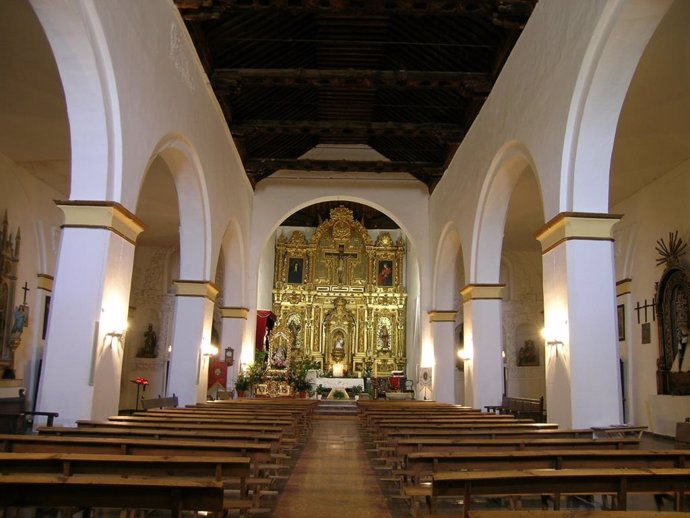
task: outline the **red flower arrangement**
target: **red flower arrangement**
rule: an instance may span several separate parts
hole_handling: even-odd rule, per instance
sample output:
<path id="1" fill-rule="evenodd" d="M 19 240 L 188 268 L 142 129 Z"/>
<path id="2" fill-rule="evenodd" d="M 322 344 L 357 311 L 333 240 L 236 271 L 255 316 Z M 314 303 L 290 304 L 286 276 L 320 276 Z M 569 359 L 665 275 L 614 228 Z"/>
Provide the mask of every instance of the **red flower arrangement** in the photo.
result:
<path id="1" fill-rule="evenodd" d="M 146 378 L 142 377 L 138 377 L 134 380 L 129 380 L 134 383 L 135 383 L 139 386 L 143 387 L 143 390 L 145 390 L 149 383 L 149 382 Z"/>

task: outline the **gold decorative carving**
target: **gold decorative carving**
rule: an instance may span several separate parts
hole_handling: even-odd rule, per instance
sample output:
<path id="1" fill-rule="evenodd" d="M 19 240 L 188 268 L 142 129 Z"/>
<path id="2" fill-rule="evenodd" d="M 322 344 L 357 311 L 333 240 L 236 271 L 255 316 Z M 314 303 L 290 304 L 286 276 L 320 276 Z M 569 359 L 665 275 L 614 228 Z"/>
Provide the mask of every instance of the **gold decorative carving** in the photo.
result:
<path id="1" fill-rule="evenodd" d="M 291 337 L 291 354 L 316 362 L 327 372 L 335 362 L 343 363 L 347 373 L 369 373 L 384 376 L 406 364 L 405 349 L 406 330 L 405 317 L 407 293 L 403 285 L 405 262 L 405 240 L 401 237 L 394 239 L 390 232 L 381 232 L 374 245 L 371 235 L 361 223 L 353 219 L 352 211 L 344 207 L 331 210 L 331 218 L 317 227 L 308 243 L 303 233 L 293 232 L 288 240 L 283 234 L 276 241 L 276 263 L 273 296 L 273 310 L 278 317 L 276 329 L 283 325 Z"/>

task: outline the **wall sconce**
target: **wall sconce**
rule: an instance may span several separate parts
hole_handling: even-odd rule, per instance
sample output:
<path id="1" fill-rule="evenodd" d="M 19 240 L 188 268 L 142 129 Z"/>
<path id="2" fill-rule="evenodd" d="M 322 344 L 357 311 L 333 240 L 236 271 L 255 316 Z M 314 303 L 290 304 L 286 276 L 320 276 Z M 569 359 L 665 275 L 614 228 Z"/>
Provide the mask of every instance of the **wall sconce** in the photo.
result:
<path id="1" fill-rule="evenodd" d="M 201 348 L 201 351 L 204 356 L 208 356 L 209 357 L 218 355 L 219 349 L 215 346 L 209 343 L 204 343 Z"/>
<path id="2" fill-rule="evenodd" d="M 230 366 L 234 365 L 234 349 L 231 347 L 226 347 L 224 351 L 224 360 L 227 365 Z"/>
<path id="3" fill-rule="evenodd" d="M 121 331 L 110 331 L 104 335 L 104 346 L 105 344 L 106 338 L 109 338 L 108 345 L 112 346 L 113 342 L 116 341 L 121 345 L 123 344 L 128 326 L 126 324 Z"/>
<path id="4" fill-rule="evenodd" d="M 472 359 L 472 355 L 470 351 L 464 347 L 460 349 L 459 349 L 457 354 L 458 356 L 463 362 L 468 361 Z"/>
<path id="5" fill-rule="evenodd" d="M 559 348 L 563 346 L 564 342 L 555 338 L 555 337 L 545 329 L 544 328 L 541 332 L 542 337 L 545 341 L 545 345 L 550 348 L 554 348 L 556 356 L 558 356 Z"/>

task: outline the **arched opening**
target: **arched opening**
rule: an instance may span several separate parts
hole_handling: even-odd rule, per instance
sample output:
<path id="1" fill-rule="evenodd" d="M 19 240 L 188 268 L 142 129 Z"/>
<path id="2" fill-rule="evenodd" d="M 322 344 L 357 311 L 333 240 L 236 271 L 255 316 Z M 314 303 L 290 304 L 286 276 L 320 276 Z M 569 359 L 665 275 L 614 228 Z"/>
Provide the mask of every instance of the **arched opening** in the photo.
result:
<path id="1" fill-rule="evenodd" d="M 463 306 L 459 291 L 466 285 L 461 241 L 454 225 L 450 222 L 443 232 L 436 260 L 434 291 L 434 309 L 443 312 L 449 312 L 447 322 L 438 322 L 434 324 L 435 373 L 434 382 L 436 389 L 436 398 L 455 403 L 464 403 L 464 385 L 465 381 L 464 364 L 464 335 Z"/>
<path id="2" fill-rule="evenodd" d="M 338 363 L 349 376 L 387 379 L 396 371 L 403 371 L 412 383 L 419 353 L 413 341 L 419 333 L 419 319 L 416 315 L 419 292 L 419 272 L 416 255 L 405 232 L 392 218 L 375 208 L 364 203 L 339 199 L 309 204 L 294 212 L 278 224 L 262 253 L 258 271 L 257 310 L 272 310 L 276 316 L 276 326 L 289 329 L 294 335 L 292 359 L 299 355 L 310 358 L 324 374 L 333 373 Z M 380 390 L 391 390 L 382 385 Z"/>
<path id="3" fill-rule="evenodd" d="M 526 163 L 523 169 L 513 188 L 507 210 L 501 257 L 500 283 L 505 285 L 502 308 L 503 334 L 503 348 L 502 353 L 505 394 L 515 397 L 539 398 L 546 395 L 545 378 L 545 353 L 541 331 L 544 325 L 542 259 L 541 247 L 535 237 L 536 231 L 544 225 L 543 203 L 534 172 Z"/>
<path id="4" fill-rule="evenodd" d="M 619 326 L 618 346 L 622 363 L 625 421 L 649 425 L 652 432 L 674 436 L 673 423 L 682 421 L 690 391 L 683 397 L 666 395 L 659 381 L 673 371 L 673 357 L 664 353 L 663 337 L 674 335 L 661 329 L 653 301 L 660 302 L 653 286 L 661 282 L 669 264 L 655 262 L 664 258 L 655 249 L 661 239 L 669 246 L 669 234 L 678 231 L 678 237 L 685 242 L 690 241 L 690 209 L 687 202 L 690 192 L 690 39 L 687 29 L 690 18 L 690 4 L 676 0 L 658 24 L 642 53 L 629 83 L 616 128 L 610 165 L 610 182 L 609 199 L 611 212 L 625 215 L 614 229 Z M 681 256 L 677 265 L 682 268 L 690 266 L 687 256 Z M 673 377 L 683 377 L 683 373 L 673 373 Z"/>
<path id="5" fill-rule="evenodd" d="M 159 155 L 151 163 L 143 181 L 135 214 L 147 225 L 138 238 L 135 253 L 129 305 L 128 329 L 125 345 L 120 392 L 120 410 L 133 409 L 138 407 L 137 395 L 141 399 L 143 387 L 132 380 L 144 377 L 149 383 L 146 389 L 150 398 L 165 394 L 169 371 L 171 347 L 173 342 L 175 297 L 173 280 L 179 278 L 180 264 L 180 214 L 178 208 L 178 195 L 172 172 L 165 161 Z"/>
<path id="6" fill-rule="evenodd" d="M 11 240 L 13 249 L 18 231 L 22 240 L 13 267 L 3 262 L 0 278 L 0 305 L 4 306 L 4 311 L 0 310 L 0 373 L 23 381 L 29 406 L 35 403 L 48 331 L 49 312 L 62 216 L 54 201 L 68 199 L 70 192 L 70 170 L 71 164 L 70 131 L 64 91 L 52 47 L 29 1 L 3 2 L 0 6 L 0 143 L 0 221 L 7 217 L 7 240 Z M 11 333 L 16 307 L 28 307 L 26 325 L 18 336 L 19 344 L 10 346 Z M 3 255 L 8 258 L 8 249 L 4 247 Z"/>

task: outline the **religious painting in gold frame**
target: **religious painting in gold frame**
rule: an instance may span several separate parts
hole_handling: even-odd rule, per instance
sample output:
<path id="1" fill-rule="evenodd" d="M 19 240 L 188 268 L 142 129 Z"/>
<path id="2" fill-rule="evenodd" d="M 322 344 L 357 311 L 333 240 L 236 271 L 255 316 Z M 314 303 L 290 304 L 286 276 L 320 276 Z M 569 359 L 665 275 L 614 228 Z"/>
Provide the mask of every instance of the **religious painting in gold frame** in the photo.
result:
<path id="1" fill-rule="evenodd" d="M 287 282 L 290 284 L 302 284 L 304 277 L 304 259 L 296 257 L 289 258 L 288 271 L 288 278 Z"/>

